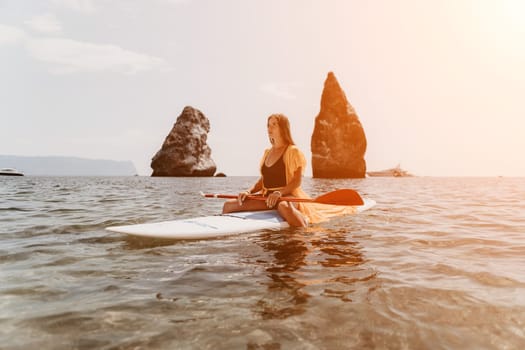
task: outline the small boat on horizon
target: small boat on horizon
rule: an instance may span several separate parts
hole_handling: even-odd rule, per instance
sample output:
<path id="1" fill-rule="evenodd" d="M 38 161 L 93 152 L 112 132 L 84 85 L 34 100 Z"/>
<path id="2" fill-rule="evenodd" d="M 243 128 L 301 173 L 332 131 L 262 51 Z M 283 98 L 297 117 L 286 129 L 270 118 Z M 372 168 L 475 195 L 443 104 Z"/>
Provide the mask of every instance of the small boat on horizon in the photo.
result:
<path id="1" fill-rule="evenodd" d="M 410 177 L 414 176 L 407 171 L 402 169 L 401 168 L 399 164 L 397 166 L 393 168 L 380 171 L 370 171 L 366 174 L 370 177 Z"/>
<path id="2" fill-rule="evenodd" d="M 3 168 L 1 169 L 0 170 L 0 176 L 23 176 L 25 175 L 21 172 L 13 168 Z"/>

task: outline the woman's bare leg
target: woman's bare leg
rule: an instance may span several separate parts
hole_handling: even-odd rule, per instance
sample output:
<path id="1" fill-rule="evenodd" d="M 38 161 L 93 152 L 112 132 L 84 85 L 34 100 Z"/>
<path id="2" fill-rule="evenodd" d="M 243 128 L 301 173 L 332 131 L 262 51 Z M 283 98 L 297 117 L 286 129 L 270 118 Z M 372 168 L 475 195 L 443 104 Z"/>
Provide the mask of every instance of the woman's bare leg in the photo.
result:
<path id="1" fill-rule="evenodd" d="M 278 204 L 277 209 L 280 215 L 287 221 L 290 226 L 301 227 L 306 227 L 307 223 L 304 217 L 295 206 L 295 205 L 289 202 L 282 201 Z"/>
<path id="2" fill-rule="evenodd" d="M 290 226 L 301 227 L 305 227 L 308 225 L 305 219 L 301 213 L 293 204 L 288 202 L 282 201 L 277 205 L 277 209 L 280 215 L 287 221 Z M 224 203 L 222 213 L 225 214 L 233 212 L 250 211 L 255 211 L 266 210 L 271 209 L 267 207 L 267 206 L 265 201 L 253 200 L 245 200 L 241 206 L 236 199 L 232 199 L 234 200 L 229 200 Z"/>
<path id="3" fill-rule="evenodd" d="M 233 212 L 248 211 L 253 211 L 268 210 L 268 208 L 265 201 L 253 200 L 248 199 L 243 202 L 240 206 L 236 198 L 232 200 L 229 200 L 224 203 L 222 213 L 224 214 Z"/>

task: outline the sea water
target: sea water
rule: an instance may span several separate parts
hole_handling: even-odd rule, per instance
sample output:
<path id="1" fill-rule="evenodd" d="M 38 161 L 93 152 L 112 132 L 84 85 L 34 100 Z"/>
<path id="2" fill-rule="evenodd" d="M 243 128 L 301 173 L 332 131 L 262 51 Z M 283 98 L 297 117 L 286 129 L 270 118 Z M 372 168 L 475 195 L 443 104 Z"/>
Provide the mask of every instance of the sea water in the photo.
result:
<path id="1" fill-rule="evenodd" d="M 256 177 L 198 178 L 102 177 L 0 177 L 0 348 L 5 349 L 421 349 L 520 349 L 525 347 L 525 178 L 369 178 L 357 180 L 324 180 L 305 178 L 302 187 L 313 196 L 339 188 L 353 188 L 378 203 L 372 210 L 310 227 L 251 233 L 206 240 L 172 241 L 141 239 L 106 231 L 107 226 L 150 222 L 215 214 L 221 211 L 222 200 L 200 198 L 198 192 L 236 193 L 254 184 Z"/>

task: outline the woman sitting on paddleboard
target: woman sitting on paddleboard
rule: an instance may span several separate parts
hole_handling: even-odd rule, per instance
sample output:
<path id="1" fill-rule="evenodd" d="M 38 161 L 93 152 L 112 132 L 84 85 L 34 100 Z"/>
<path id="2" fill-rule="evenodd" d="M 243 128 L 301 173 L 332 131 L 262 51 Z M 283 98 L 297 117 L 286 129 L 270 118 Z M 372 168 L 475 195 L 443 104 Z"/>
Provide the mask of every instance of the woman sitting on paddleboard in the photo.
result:
<path id="1" fill-rule="evenodd" d="M 282 196 L 291 196 L 301 198 L 309 198 L 301 188 L 302 177 L 306 164 L 304 155 L 295 144 L 291 135 L 289 119 L 281 114 L 274 114 L 268 117 L 267 124 L 268 135 L 272 147 L 265 150 L 260 164 L 261 176 L 255 184 L 248 190 L 239 194 L 237 200 L 226 201 L 223 207 L 223 213 L 243 211 L 265 210 L 277 207 L 279 214 L 287 221 L 290 226 L 305 227 L 311 219 L 312 214 L 308 204 L 279 201 Z M 247 195 L 260 194 L 267 197 L 266 201 L 247 199 Z"/>

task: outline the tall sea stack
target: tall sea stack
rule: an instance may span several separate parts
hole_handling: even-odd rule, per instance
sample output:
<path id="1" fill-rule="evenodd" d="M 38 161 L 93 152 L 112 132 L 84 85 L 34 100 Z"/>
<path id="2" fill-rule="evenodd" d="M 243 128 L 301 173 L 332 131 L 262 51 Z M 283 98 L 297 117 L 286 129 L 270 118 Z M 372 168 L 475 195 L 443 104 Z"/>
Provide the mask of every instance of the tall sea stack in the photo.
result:
<path id="1" fill-rule="evenodd" d="M 321 101 L 320 111 L 315 120 L 315 125 L 311 140 L 313 178 L 364 178 L 366 173 L 366 163 L 364 157 L 367 144 L 365 133 L 354 109 L 349 103 L 334 74 L 330 71 L 325 81 Z"/>
<path id="2" fill-rule="evenodd" d="M 216 166 L 211 157 L 211 150 L 207 143 L 207 135 L 210 130 L 210 123 L 207 117 L 199 110 L 189 106 L 186 106 L 178 118 L 172 129 L 166 138 L 161 148 L 152 159 L 151 166 L 153 170 L 152 176 L 186 176 L 190 177 L 205 176 L 213 176 L 216 170 Z"/>

